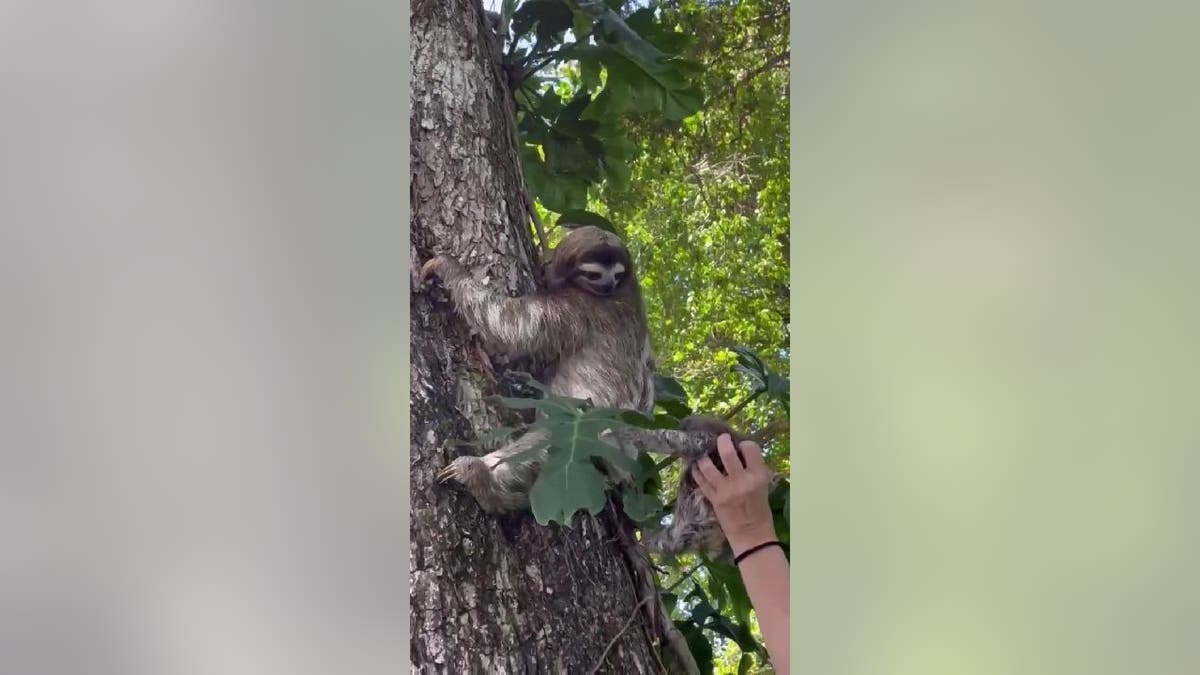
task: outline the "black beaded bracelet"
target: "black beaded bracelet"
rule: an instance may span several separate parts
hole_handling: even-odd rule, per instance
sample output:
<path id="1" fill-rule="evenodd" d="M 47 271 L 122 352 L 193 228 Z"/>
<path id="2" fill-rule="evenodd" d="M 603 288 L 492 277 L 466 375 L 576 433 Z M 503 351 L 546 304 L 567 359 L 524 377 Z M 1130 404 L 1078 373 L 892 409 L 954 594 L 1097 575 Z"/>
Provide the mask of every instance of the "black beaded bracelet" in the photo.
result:
<path id="1" fill-rule="evenodd" d="M 776 540 L 775 541 L 771 541 L 760 544 L 745 551 L 735 557 L 735 565 L 740 564 L 741 561 L 750 555 L 758 551 L 771 546 L 779 546 L 783 551 L 784 547 L 780 541 Z"/>

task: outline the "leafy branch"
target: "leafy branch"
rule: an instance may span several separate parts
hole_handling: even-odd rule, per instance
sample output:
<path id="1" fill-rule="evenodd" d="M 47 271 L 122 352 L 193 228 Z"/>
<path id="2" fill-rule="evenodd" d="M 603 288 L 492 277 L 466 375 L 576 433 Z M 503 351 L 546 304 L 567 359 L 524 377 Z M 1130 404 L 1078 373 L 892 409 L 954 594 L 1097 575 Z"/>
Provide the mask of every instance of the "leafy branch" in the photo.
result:
<path id="1" fill-rule="evenodd" d="M 607 180 L 619 186 L 629 180 L 629 163 L 639 151 L 623 130 L 622 120 L 633 115 L 651 115 L 678 121 L 700 110 L 704 101 L 694 80 L 704 69 L 677 56 L 690 39 L 657 21 L 653 9 L 642 8 L 624 17 L 601 0 L 526 0 L 519 5 L 506 3 L 512 18 L 503 34 L 509 42 L 505 58 L 513 97 L 521 122 L 518 133 L 525 179 L 531 193 L 546 209 L 558 213 L 586 210 L 589 192 Z M 551 64 L 573 64 L 570 77 L 554 86 L 539 80 L 537 74 Z"/>

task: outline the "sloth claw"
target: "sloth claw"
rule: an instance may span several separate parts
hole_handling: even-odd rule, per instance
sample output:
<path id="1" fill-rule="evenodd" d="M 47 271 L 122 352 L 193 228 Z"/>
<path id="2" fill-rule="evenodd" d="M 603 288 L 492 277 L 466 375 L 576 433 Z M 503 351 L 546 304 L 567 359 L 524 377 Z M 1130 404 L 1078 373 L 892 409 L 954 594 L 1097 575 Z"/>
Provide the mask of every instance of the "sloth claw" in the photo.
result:
<path id="1" fill-rule="evenodd" d="M 457 482 L 459 472 L 457 468 L 453 463 L 438 472 L 436 476 L 438 482 L 443 484 L 454 481 Z"/>
<path id="2" fill-rule="evenodd" d="M 444 484 L 455 482 L 465 485 L 470 474 L 474 469 L 475 465 L 480 462 L 480 458 L 472 456 L 462 456 L 456 458 L 436 474 L 436 478 L 439 483 Z"/>

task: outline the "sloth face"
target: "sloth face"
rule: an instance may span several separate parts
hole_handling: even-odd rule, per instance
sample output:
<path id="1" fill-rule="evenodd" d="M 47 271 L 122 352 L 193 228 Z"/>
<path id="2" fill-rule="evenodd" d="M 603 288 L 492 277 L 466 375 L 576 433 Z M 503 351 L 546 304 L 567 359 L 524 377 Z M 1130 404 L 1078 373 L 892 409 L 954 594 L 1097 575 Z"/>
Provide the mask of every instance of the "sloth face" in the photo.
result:
<path id="1" fill-rule="evenodd" d="M 608 296 L 626 279 L 626 268 L 623 263 L 613 260 L 604 260 L 602 261 L 589 261 L 580 263 L 574 277 L 576 284 L 582 288 L 598 296 Z"/>

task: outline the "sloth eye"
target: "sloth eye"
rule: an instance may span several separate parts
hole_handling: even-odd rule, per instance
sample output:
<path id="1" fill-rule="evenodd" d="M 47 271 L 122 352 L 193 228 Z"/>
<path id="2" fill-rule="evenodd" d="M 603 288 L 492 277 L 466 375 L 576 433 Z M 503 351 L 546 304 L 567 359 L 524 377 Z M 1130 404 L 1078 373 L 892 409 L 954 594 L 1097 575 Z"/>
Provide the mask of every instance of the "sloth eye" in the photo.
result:
<path id="1" fill-rule="evenodd" d="M 600 279 L 602 275 L 600 272 L 590 271 L 586 271 L 588 272 L 584 272 L 584 276 L 589 280 L 595 281 Z"/>

